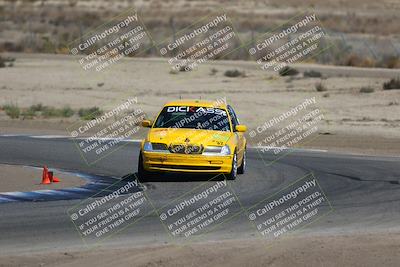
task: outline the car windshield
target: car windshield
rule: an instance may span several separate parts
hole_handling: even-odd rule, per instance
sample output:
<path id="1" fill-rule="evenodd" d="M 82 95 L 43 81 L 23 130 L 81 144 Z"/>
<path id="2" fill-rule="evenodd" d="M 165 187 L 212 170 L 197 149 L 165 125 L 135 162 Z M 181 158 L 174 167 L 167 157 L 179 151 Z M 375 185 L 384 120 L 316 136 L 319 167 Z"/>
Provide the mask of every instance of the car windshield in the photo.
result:
<path id="1" fill-rule="evenodd" d="M 228 117 L 226 111 L 222 109 L 210 107 L 177 106 L 167 106 L 162 110 L 155 123 L 153 128 L 181 128 L 200 129 L 222 131 L 230 131 L 230 126 Z"/>

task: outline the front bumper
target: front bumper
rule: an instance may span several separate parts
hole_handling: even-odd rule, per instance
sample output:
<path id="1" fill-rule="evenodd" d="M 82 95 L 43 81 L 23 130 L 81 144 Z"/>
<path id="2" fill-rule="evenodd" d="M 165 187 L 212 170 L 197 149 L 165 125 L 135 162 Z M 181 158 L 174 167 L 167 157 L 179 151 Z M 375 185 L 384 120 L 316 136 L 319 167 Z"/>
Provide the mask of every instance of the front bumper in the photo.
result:
<path id="1" fill-rule="evenodd" d="M 171 153 L 149 152 L 143 152 L 143 166 L 146 171 L 157 171 L 180 172 L 187 172 L 210 173 L 230 173 L 232 166 L 232 156 L 209 156 L 201 155 L 179 154 Z"/>

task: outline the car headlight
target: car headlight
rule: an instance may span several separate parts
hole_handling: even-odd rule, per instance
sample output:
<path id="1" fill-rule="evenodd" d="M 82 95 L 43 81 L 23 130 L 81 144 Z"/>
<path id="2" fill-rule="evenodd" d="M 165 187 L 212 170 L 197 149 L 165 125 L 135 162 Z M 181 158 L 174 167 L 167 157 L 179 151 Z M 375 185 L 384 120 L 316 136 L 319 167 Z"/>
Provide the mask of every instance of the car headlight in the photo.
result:
<path id="1" fill-rule="evenodd" d="M 222 155 L 230 155 L 231 152 L 229 147 L 230 146 L 226 145 L 222 147 L 221 152 Z"/>
<path id="2" fill-rule="evenodd" d="M 204 149 L 203 154 L 204 155 L 230 155 L 230 149 L 228 145 L 226 145 L 222 147 L 220 146 L 208 146 Z"/>
<path id="3" fill-rule="evenodd" d="M 144 145 L 144 151 L 153 151 L 152 144 L 149 142 L 145 142 Z"/>
<path id="4" fill-rule="evenodd" d="M 168 152 L 168 148 L 166 144 L 161 143 L 157 143 L 145 142 L 144 145 L 144 151 L 149 152 Z"/>

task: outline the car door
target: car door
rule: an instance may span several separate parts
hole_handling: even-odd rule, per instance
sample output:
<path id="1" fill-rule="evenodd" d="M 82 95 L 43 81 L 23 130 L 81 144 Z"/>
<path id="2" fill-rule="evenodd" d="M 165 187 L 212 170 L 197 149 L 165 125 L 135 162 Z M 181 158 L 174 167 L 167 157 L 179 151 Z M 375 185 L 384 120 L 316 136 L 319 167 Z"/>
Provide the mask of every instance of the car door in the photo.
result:
<path id="1" fill-rule="evenodd" d="M 229 105 L 227 107 L 229 114 L 231 118 L 233 129 L 234 132 L 237 137 L 238 141 L 238 158 L 239 162 L 241 162 L 243 155 L 243 154 L 245 147 L 245 142 L 244 133 L 240 132 L 237 132 L 235 129 L 236 125 L 238 125 L 240 124 L 235 112 L 234 112 L 233 108 Z"/>

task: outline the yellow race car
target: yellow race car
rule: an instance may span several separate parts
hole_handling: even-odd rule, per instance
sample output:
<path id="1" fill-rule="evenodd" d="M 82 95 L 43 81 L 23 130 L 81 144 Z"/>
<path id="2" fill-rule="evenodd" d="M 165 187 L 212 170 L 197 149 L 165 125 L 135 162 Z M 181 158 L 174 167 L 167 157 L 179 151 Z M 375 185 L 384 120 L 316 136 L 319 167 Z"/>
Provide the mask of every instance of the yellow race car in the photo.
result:
<path id="1" fill-rule="evenodd" d="M 142 140 L 138 163 L 138 173 L 140 178 L 144 179 L 154 172 L 171 172 L 224 173 L 227 178 L 233 180 L 240 174 L 244 173 L 246 165 L 246 140 L 243 133 L 248 129 L 245 125 L 241 125 L 232 107 L 224 102 L 217 102 L 197 100 L 181 100 L 167 103 L 158 115 L 154 121 L 142 120 L 142 126 L 150 128 L 146 138 Z"/>

